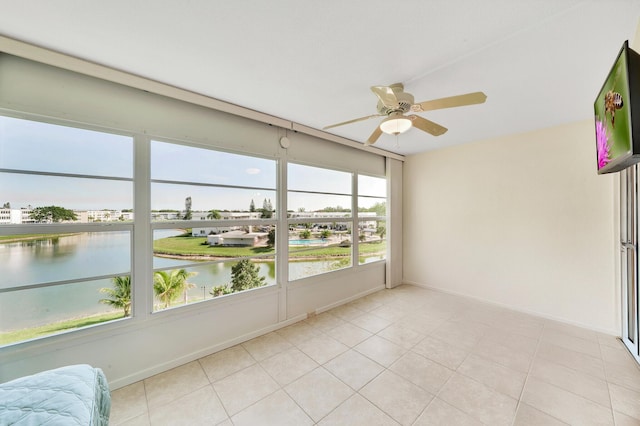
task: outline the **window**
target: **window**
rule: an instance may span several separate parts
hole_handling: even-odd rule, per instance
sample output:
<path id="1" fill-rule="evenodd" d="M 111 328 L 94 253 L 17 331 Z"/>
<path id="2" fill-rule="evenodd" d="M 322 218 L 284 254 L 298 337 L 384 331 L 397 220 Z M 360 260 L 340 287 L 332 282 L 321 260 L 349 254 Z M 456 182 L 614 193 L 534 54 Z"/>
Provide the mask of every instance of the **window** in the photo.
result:
<path id="1" fill-rule="evenodd" d="M 358 175 L 358 221 L 359 239 L 358 250 L 359 264 L 363 264 L 386 259 L 386 201 L 387 197 L 386 184 L 386 179 L 364 175 Z"/>
<path id="2" fill-rule="evenodd" d="M 133 226 L 133 141 L 131 137 L 96 131 L 9 117 L 0 117 L 0 206 L 0 270 L 4 271 L 0 287 L 0 345 L 58 333 L 131 315 L 131 250 Z"/>
<path id="3" fill-rule="evenodd" d="M 269 285 L 275 284 L 275 241 L 276 161 L 267 159 L 171 143 L 151 141 L 151 200 L 154 235 L 154 311 L 162 310 Z"/>
<path id="4" fill-rule="evenodd" d="M 288 218 L 289 277 L 291 281 L 352 266 L 352 173 L 290 163 L 288 167 Z"/>

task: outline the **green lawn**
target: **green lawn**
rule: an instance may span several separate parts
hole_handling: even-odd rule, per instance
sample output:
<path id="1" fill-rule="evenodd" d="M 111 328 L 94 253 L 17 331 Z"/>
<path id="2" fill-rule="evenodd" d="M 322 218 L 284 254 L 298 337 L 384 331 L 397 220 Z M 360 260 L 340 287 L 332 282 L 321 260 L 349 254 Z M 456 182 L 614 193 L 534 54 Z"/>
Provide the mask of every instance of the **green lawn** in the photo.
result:
<path id="1" fill-rule="evenodd" d="M 159 239 L 154 241 L 154 253 L 170 255 L 175 254 L 180 255 L 207 256 L 225 258 L 230 258 L 247 257 L 268 254 L 275 254 L 275 249 L 271 247 L 226 247 L 210 246 L 206 244 L 206 237 L 192 237 L 185 235 Z M 327 247 L 289 247 L 289 258 L 341 257 L 347 256 L 351 254 L 351 247 L 340 247 L 336 245 Z M 359 255 L 362 256 L 378 254 L 386 252 L 386 240 L 383 241 L 359 244 Z"/>
<path id="2" fill-rule="evenodd" d="M 109 313 L 74 319 L 59 322 L 42 326 L 8 332 L 0 333 L 0 345 L 4 345 L 16 342 L 23 341 L 55 334 L 66 331 L 80 328 L 118 319 L 123 318 L 123 312 L 113 312 Z"/>
<path id="3" fill-rule="evenodd" d="M 213 247 L 206 244 L 207 237 L 194 237 L 183 235 L 179 236 L 171 237 L 155 240 L 153 247 L 155 254 L 171 254 L 188 255 L 236 258 L 237 257 L 245 257 L 273 253 L 275 254 L 275 249 L 268 247 Z"/>

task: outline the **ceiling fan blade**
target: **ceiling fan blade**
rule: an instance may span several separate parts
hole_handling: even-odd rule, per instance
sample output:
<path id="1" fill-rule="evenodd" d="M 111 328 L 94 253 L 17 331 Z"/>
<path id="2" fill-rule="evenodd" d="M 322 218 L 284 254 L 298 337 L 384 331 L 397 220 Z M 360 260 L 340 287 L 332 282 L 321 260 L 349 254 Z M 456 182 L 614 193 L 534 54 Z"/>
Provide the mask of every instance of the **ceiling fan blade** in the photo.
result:
<path id="1" fill-rule="evenodd" d="M 382 116 L 382 114 L 374 114 L 376 115 L 365 116 L 367 117 L 362 117 L 339 123 L 323 127 L 323 130 L 325 130 L 336 127 L 361 121 L 367 120 L 368 119 Z"/>
<path id="2" fill-rule="evenodd" d="M 381 135 L 382 133 L 382 131 L 378 125 L 370 136 L 365 143 L 365 145 L 371 145 L 375 144 L 375 143 Z"/>
<path id="3" fill-rule="evenodd" d="M 411 118 L 413 126 L 430 134 L 434 136 L 438 136 L 444 134 L 448 129 L 436 123 L 416 115 L 410 115 L 406 117 Z"/>
<path id="4" fill-rule="evenodd" d="M 412 105 L 411 110 L 414 112 L 421 112 L 440 109 L 463 106 L 468 105 L 484 103 L 487 97 L 483 92 L 475 92 L 466 94 L 432 100 L 419 103 Z"/>
<path id="5" fill-rule="evenodd" d="M 384 106 L 390 109 L 399 109 L 399 103 L 395 93 L 391 87 L 385 86 L 372 86 L 371 89 L 376 95 Z"/>

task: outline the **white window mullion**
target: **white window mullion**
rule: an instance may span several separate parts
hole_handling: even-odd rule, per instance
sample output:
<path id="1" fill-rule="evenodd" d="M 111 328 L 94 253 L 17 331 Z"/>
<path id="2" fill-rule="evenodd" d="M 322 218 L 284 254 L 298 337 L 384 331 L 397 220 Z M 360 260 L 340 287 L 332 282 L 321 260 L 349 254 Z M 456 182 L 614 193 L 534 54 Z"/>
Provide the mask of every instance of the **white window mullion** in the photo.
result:
<path id="1" fill-rule="evenodd" d="M 151 228 L 150 164 L 150 138 L 138 134 L 134 139 L 134 216 L 133 259 L 132 279 L 133 317 L 145 317 L 153 311 L 153 232 Z"/>

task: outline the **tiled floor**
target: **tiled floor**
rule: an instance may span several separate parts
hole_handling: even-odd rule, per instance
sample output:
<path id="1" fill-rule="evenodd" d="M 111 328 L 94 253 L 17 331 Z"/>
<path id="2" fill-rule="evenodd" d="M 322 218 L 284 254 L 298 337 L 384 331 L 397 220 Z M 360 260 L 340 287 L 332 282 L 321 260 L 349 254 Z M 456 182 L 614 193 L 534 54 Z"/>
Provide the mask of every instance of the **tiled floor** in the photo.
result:
<path id="1" fill-rule="evenodd" d="M 604 334 L 499 308 L 467 299 L 411 286 L 402 286 L 393 290 L 385 290 L 282 329 L 115 391 L 112 395 L 112 425 L 398 425 L 640 425 L 640 370 L 617 339 Z"/>

